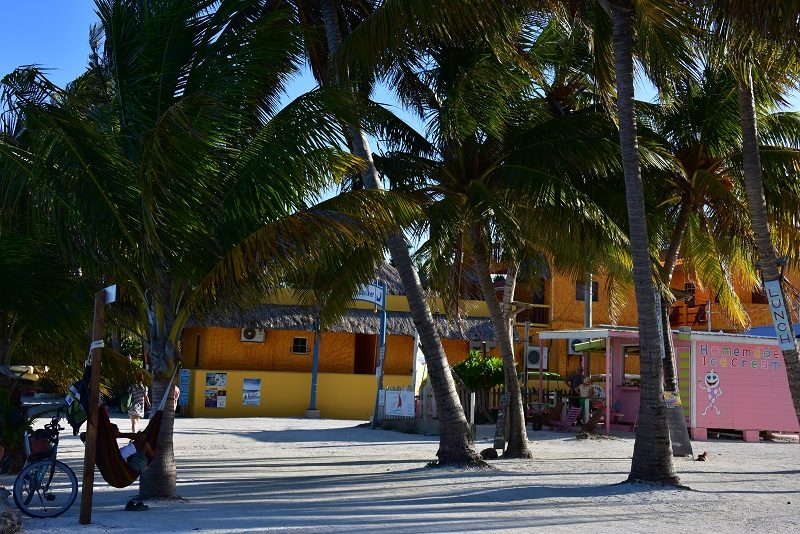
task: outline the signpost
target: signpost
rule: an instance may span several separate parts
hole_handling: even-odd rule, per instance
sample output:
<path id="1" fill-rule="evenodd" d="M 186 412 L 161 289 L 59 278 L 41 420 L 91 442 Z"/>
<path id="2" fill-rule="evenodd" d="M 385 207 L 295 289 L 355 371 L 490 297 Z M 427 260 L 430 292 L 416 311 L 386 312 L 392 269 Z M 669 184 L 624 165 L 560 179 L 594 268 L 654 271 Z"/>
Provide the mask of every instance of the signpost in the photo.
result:
<path id="1" fill-rule="evenodd" d="M 371 428 L 375 428 L 378 414 L 380 395 L 383 388 L 383 371 L 385 355 L 386 321 L 386 308 L 385 304 L 386 290 L 385 283 L 380 282 L 369 284 L 359 289 L 353 299 L 370 302 L 380 307 L 379 349 L 379 354 L 378 363 L 376 368 L 377 386 L 377 391 L 371 426 Z"/>
<path id="2" fill-rule="evenodd" d="M 94 471 L 96 456 L 96 448 L 99 390 L 104 327 L 105 305 L 115 302 L 116 296 L 116 284 L 103 289 L 95 294 L 93 332 L 90 352 L 91 366 L 91 376 L 89 390 L 89 418 L 87 422 L 87 435 L 84 462 L 83 485 L 81 495 L 81 501 L 79 523 L 83 525 L 91 523 L 93 493 Z"/>

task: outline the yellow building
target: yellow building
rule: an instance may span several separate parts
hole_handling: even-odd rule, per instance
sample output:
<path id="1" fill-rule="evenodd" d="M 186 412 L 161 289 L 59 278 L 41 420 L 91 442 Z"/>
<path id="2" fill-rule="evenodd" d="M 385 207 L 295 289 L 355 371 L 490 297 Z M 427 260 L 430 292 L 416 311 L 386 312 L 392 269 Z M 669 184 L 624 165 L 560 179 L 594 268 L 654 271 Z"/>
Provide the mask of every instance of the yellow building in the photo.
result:
<path id="1" fill-rule="evenodd" d="M 252 416 L 303 416 L 309 407 L 313 349 L 319 343 L 317 406 L 323 417 L 359 419 L 370 419 L 375 402 L 378 347 L 379 313 L 371 303 L 355 303 L 345 316 L 315 339 L 314 332 L 315 317 L 311 309 L 300 305 L 290 290 L 275 295 L 266 303 L 234 316 L 211 316 L 184 329 L 182 341 L 183 366 L 190 370 L 188 415 L 209 417 Z M 542 290 L 535 295 L 522 286 L 517 287 L 516 301 L 533 305 L 517 315 L 515 352 L 520 370 L 532 359 L 538 369 L 539 331 L 579 329 L 584 326 L 584 282 L 555 272 L 542 281 Z M 382 279 L 389 279 L 384 386 L 410 386 L 414 364 L 414 329 L 407 302 L 395 272 L 383 268 Z M 432 301 L 431 306 L 448 360 L 452 366 L 465 358 L 472 348 L 497 356 L 494 332 L 484 301 L 466 301 L 467 316 L 458 326 L 450 323 L 438 312 L 444 308 L 441 301 Z M 638 321 L 633 290 L 624 299 L 625 305 L 612 318 L 610 297 L 605 276 L 596 276 L 593 283 L 592 325 L 636 326 Z M 584 356 L 571 347 L 573 340 L 553 339 L 542 343 L 544 349 L 543 368 L 566 377 L 575 369 Z M 698 324 L 695 309 L 708 301 L 708 293 L 698 289 L 693 301 L 678 301 L 672 309 L 672 327 L 689 326 L 696 330 L 706 330 L 707 323 Z M 767 305 L 759 300 L 759 295 L 737 288 L 754 324 L 769 324 Z M 711 323 L 714 330 L 734 330 L 712 307 Z M 678 267 L 672 286 L 685 291 L 689 286 Z M 590 358 L 588 372 L 594 374 L 604 373 L 604 362 Z M 625 373 L 639 373 L 638 358 L 630 358 Z M 526 324 L 528 328 L 527 345 L 525 337 Z"/>
<path id="2" fill-rule="evenodd" d="M 373 411 L 377 387 L 376 371 L 379 349 L 379 313 L 373 304 L 358 302 L 335 324 L 315 338 L 315 317 L 312 308 L 298 305 L 293 292 L 286 290 L 275 295 L 268 302 L 234 316 L 222 315 L 206 317 L 183 330 L 181 349 L 184 367 L 189 376 L 183 387 L 188 389 L 189 402 L 185 409 L 187 415 L 205 417 L 275 416 L 303 416 L 309 408 L 314 344 L 319 343 L 318 373 L 316 406 L 322 417 L 349 419 L 369 419 Z M 384 387 L 411 386 L 415 357 L 415 332 L 406 297 L 389 293 L 387 297 L 387 329 L 383 381 Z M 439 313 L 434 319 L 451 365 L 464 359 L 471 347 L 483 347 L 481 341 L 495 339 L 485 302 L 467 302 L 468 316 L 457 325 L 449 322 Z M 440 301 L 433 301 L 433 311 L 443 308 Z"/>

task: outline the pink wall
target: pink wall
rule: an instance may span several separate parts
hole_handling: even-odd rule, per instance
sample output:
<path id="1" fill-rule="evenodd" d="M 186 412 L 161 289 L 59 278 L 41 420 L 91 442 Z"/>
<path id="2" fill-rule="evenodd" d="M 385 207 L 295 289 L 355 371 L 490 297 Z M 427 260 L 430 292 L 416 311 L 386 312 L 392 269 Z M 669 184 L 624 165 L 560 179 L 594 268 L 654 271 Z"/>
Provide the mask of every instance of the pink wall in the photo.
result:
<path id="1" fill-rule="evenodd" d="M 692 393 L 695 397 L 693 427 L 747 430 L 800 431 L 790 395 L 783 357 L 777 345 L 758 342 L 746 343 L 738 341 L 693 339 L 695 381 Z"/>

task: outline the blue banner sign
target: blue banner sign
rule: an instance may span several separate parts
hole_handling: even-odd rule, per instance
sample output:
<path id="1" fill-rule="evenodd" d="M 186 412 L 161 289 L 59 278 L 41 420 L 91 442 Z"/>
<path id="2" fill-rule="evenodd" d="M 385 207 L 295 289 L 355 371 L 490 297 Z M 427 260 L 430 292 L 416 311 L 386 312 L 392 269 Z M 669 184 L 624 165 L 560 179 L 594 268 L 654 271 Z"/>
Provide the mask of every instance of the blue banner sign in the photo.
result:
<path id="1" fill-rule="evenodd" d="M 354 300 L 358 300 L 370 302 L 380 306 L 384 306 L 384 289 L 376 284 L 368 284 L 358 290 L 354 296 Z"/>
<path id="2" fill-rule="evenodd" d="M 774 326 L 779 346 L 782 351 L 795 349 L 795 337 L 790 318 L 788 314 L 779 280 L 764 281 L 764 286 L 767 297 Z"/>

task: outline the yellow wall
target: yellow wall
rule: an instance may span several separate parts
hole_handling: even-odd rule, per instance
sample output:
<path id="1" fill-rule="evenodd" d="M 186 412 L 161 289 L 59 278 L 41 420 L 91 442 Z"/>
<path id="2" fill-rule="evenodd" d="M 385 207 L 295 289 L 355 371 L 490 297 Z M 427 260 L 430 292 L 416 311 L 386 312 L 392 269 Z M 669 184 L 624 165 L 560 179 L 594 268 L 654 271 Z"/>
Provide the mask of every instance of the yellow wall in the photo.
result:
<path id="1" fill-rule="evenodd" d="M 188 328 L 184 331 L 182 352 L 185 366 L 221 370 L 243 370 L 252 369 L 264 371 L 311 372 L 314 341 L 314 332 L 286 330 L 267 330 L 264 343 L 241 342 L 239 328 Z M 322 332 L 321 336 L 319 366 L 319 372 L 338 373 L 353 373 L 355 354 L 355 335 L 347 333 Z M 405 336 L 387 336 L 386 369 L 387 374 L 411 374 L 413 339 Z M 295 355 L 291 350 L 294 337 L 303 337 L 307 339 L 308 353 Z"/>
<path id="2" fill-rule="evenodd" d="M 310 373 L 245 371 L 226 371 L 226 408 L 205 408 L 206 369 L 194 369 L 190 371 L 189 415 L 196 417 L 302 417 L 309 406 L 311 377 Z M 377 384 L 375 376 L 331 373 L 320 373 L 318 377 L 317 396 L 317 407 L 324 418 L 368 420 L 373 413 Z M 244 378 L 261 378 L 261 397 L 259 406 L 243 405 L 242 398 Z M 409 386 L 411 376 L 400 376 L 386 375 L 384 379 L 384 387 Z"/>
<path id="3" fill-rule="evenodd" d="M 551 320 L 547 329 L 531 327 L 530 332 L 531 336 L 530 345 L 535 347 L 539 345 L 538 332 L 545 330 L 580 329 L 584 327 L 584 300 L 576 300 L 576 279 L 559 273 L 554 273 L 552 280 L 548 280 L 545 289 L 545 300 L 551 307 Z M 542 345 L 548 348 L 548 371 L 560 373 L 564 378 L 574 371 L 580 360 L 580 356 L 567 354 L 566 340 L 547 340 Z M 598 300 L 592 303 L 592 323 L 594 327 L 600 324 L 612 324 L 611 309 L 606 276 L 598 275 L 593 278 L 598 286 Z M 634 326 L 638 323 L 634 296 L 631 290 L 626 306 L 618 312 L 616 324 Z M 604 373 L 604 357 L 591 355 L 590 366 L 592 373 Z M 519 339 L 524 339 L 524 326 L 517 324 Z M 516 353 L 521 361 L 524 345 L 518 344 Z"/>

